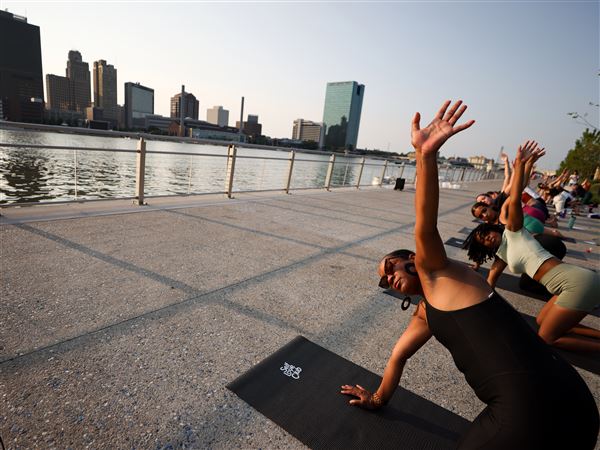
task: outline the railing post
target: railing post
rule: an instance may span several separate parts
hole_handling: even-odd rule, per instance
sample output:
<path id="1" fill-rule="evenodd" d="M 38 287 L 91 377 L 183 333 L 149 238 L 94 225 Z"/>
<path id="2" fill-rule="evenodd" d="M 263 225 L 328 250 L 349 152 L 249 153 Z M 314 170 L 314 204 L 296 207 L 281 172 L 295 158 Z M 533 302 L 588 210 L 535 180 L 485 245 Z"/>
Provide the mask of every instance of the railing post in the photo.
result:
<path id="1" fill-rule="evenodd" d="M 466 168 L 463 168 L 462 171 L 460 178 L 460 181 L 463 182 L 465 177 Z"/>
<path id="2" fill-rule="evenodd" d="M 228 198 L 233 198 L 232 195 L 233 183 L 234 177 L 235 163 L 237 151 L 236 145 L 231 144 L 228 148 L 227 168 L 226 177 L 226 193 Z"/>
<path id="3" fill-rule="evenodd" d="M 379 185 L 381 188 L 384 180 L 384 179 L 388 164 L 388 163 L 387 159 L 384 164 L 382 173 Z"/>
<path id="4" fill-rule="evenodd" d="M 289 194 L 290 186 L 292 177 L 293 169 L 295 158 L 295 152 L 293 149 L 290 153 L 289 162 L 289 167 L 287 181 L 285 189 L 286 194 Z"/>
<path id="5" fill-rule="evenodd" d="M 193 156 L 191 154 L 190 157 L 189 173 L 188 178 L 188 194 L 192 193 L 191 192 L 192 176 L 192 174 Z M 192 131 L 192 129 L 189 130 Z"/>
<path id="6" fill-rule="evenodd" d="M 359 189 L 363 171 L 366 159 L 364 156 L 361 161 L 361 165 L 360 166 L 356 188 Z"/>
<path id="7" fill-rule="evenodd" d="M 402 162 L 401 167 L 400 173 L 398 177 L 398 178 L 402 178 L 404 170 L 405 170 L 405 164 L 403 163 Z"/>
<path id="8" fill-rule="evenodd" d="M 78 196 L 78 179 L 77 168 L 78 164 L 77 159 L 77 150 L 74 150 L 74 196 L 76 200 Z"/>
<path id="9" fill-rule="evenodd" d="M 335 154 L 331 154 L 329 161 L 328 169 L 327 171 L 325 183 L 325 187 L 327 191 L 330 191 L 330 189 L 332 178 L 335 161 L 336 157 Z"/>
<path id="10" fill-rule="evenodd" d="M 139 205 L 144 205 L 144 194 L 145 172 L 146 142 L 142 136 L 137 144 L 136 167 L 136 200 L 133 202 Z"/>

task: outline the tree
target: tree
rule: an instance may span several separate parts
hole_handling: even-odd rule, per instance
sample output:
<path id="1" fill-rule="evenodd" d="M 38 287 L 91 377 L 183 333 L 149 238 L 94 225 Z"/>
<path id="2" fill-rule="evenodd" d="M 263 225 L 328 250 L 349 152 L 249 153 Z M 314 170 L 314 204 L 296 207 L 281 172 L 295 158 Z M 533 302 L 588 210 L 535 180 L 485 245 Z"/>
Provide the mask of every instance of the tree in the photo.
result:
<path id="1" fill-rule="evenodd" d="M 580 114 L 577 112 L 571 112 L 566 114 L 571 117 L 575 122 L 586 126 L 587 127 L 591 128 L 593 130 L 598 130 L 598 127 L 594 125 L 587 120 L 588 113 Z M 600 105 L 592 102 L 588 102 L 590 106 L 599 107 Z"/>
<path id="2" fill-rule="evenodd" d="M 577 170 L 581 179 L 587 178 L 592 179 L 596 169 L 600 163 L 600 129 L 593 130 L 585 129 L 581 137 L 576 142 L 574 148 L 569 151 L 566 157 L 561 163 L 559 168 L 559 172 L 565 169 L 572 171 Z"/>
<path id="3" fill-rule="evenodd" d="M 583 125 L 594 130 L 599 130 L 598 126 L 591 123 L 587 120 L 588 113 L 581 114 L 577 112 L 570 112 L 566 114 L 571 117 L 576 123 Z M 600 108 L 600 104 L 592 102 L 589 102 L 589 106 L 592 106 L 596 108 Z M 600 71 L 597 75 L 600 76 Z"/>

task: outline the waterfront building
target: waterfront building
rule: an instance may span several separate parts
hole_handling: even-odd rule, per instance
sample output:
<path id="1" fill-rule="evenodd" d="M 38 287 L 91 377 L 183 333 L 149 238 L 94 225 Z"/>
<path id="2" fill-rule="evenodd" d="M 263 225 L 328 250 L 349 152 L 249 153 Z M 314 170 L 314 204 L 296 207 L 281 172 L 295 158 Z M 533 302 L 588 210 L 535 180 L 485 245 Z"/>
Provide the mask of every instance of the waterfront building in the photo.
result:
<path id="1" fill-rule="evenodd" d="M 128 129 L 137 128 L 145 128 L 145 117 L 154 114 L 154 90 L 139 83 L 126 82 L 125 85 L 125 103 L 124 107 L 125 125 Z"/>
<path id="2" fill-rule="evenodd" d="M 120 129 L 124 128 L 126 123 L 125 116 L 125 110 L 124 105 L 119 105 L 118 103 L 116 110 L 116 114 L 118 126 Z"/>
<path id="3" fill-rule="evenodd" d="M 239 130 L 232 127 L 223 127 L 204 121 L 196 120 L 189 118 L 185 118 L 184 123 L 185 135 L 197 138 L 221 140 L 234 140 L 239 142 Z M 159 115 L 148 115 L 144 117 L 144 128 L 149 130 L 151 129 L 158 130 L 164 133 L 175 135 L 179 135 L 180 129 L 180 118 L 171 117 L 167 117 Z"/>
<path id="4" fill-rule="evenodd" d="M 262 135 L 262 125 L 258 121 L 258 115 L 247 115 L 247 121 L 245 121 L 241 125 L 240 121 L 236 121 L 236 128 L 240 129 L 241 128 L 243 133 L 248 136 L 254 139 Z"/>
<path id="5" fill-rule="evenodd" d="M 207 109 L 207 122 L 217 125 L 220 127 L 227 127 L 229 120 L 229 111 L 224 109 L 222 106 L 215 106 L 212 108 Z"/>
<path id="6" fill-rule="evenodd" d="M 46 74 L 46 107 L 48 110 L 59 111 L 71 111 L 71 97 L 69 81 L 67 77 L 50 74 Z"/>
<path id="7" fill-rule="evenodd" d="M 183 101 L 181 101 L 182 93 L 178 93 L 171 98 L 170 116 L 173 118 L 181 118 L 181 112 L 180 108 L 183 103 L 183 117 L 186 118 L 188 117 L 195 120 L 198 120 L 199 114 L 199 102 L 193 94 L 185 92 L 183 92 Z"/>
<path id="8" fill-rule="evenodd" d="M 207 122 L 202 123 L 198 125 L 185 123 L 190 126 L 192 137 L 199 139 L 207 139 L 239 142 L 239 130 L 236 128 L 227 126 L 223 127 Z"/>
<path id="9" fill-rule="evenodd" d="M 473 165 L 476 169 L 481 170 L 485 170 L 489 171 L 493 169 L 494 165 L 494 158 L 487 158 L 484 156 L 472 156 L 468 158 L 468 162 Z"/>
<path id="10" fill-rule="evenodd" d="M 87 107 L 91 106 L 90 76 L 90 72 L 88 63 L 82 61 L 82 57 L 80 52 L 75 50 L 70 50 L 68 56 L 66 76 L 69 81 L 71 100 L 71 105 L 69 109 L 84 113 Z"/>
<path id="11" fill-rule="evenodd" d="M 6 119 L 12 121 L 35 122 L 41 122 L 43 117 L 43 83 L 40 35 L 40 27 L 27 23 L 27 18 L 0 10 L 0 101 L 2 113 L 1 119 Z"/>
<path id="12" fill-rule="evenodd" d="M 346 82 L 331 82 L 327 84 L 323 118 L 323 123 L 325 127 L 325 145 L 329 148 L 340 148 L 355 149 L 357 144 L 362 106 L 365 86 L 354 81 Z"/>
<path id="13" fill-rule="evenodd" d="M 312 141 L 317 143 L 320 149 L 324 143 L 324 128 L 323 124 L 299 118 L 293 122 L 293 126 L 292 139 L 302 141 Z"/>
<path id="14" fill-rule="evenodd" d="M 113 127 L 118 124 L 117 99 L 117 71 L 113 65 L 108 65 L 106 60 L 101 60 L 93 62 L 94 106 L 104 109 L 104 118 L 112 123 Z"/>
<path id="15" fill-rule="evenodd" d="M 55 123 L 60 124 L 64 123 L 76 126 L 83 126 L 85 119 L 85 113 L 77 111 L 70 110 L 52 109 L 46 109 L 44 112 L 45 119 L 51 123 Z"/>
<path id="16" fill-rule="evenodd" d="M 467 158 L 455 156 L 451 156 L 446 159 L 446 162 L 450 165 L 454 167 L 463 167 L 472 168 L 474 167 L 469 161 Z"/>
<path id="17" fill-rule="evenodd" d="M 91 106 L 87 108 L 86 109 L 86 113 L 85 118 L 89 121 L 104 120 L 104 112 L 103 108 L 100 108 L 95 106 Z"/>
<path id="18" fill-rule="evenodd" d="M 66 77 L 50 74 L 46 74 L 46 101 L 47 117 L 52 119 L 57 118 L 61 118 L 70 120 L 75 116 L 82 118 L 86 115 L 86 109 L 91 105 L 90 86 L 90 75 L 88 63 L 82 61 L 81 53 L 75 50 L 71 50 L 68 55 L 66 73 Z"/>

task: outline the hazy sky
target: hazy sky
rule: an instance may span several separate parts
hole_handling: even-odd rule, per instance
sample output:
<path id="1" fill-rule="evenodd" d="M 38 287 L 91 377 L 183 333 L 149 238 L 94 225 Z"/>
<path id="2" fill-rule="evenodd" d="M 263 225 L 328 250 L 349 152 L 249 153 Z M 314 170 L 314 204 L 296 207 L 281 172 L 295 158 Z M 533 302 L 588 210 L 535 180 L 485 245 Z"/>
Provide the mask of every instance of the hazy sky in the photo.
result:
<path id="1" fill-rule="evenodd" d="M 547 147 L 548 154 L 539 166 L 555 169 L 584 129 L 567 116 L 567 112 L 589 113 L 588 120 L 598 125 L 598 109 L 588 102 L 599 103 L 600 66 L 599 1 L 539 2 L 513 1 L 493 2 L 212 2 L 176 1 L 33 2 L 0 0 L 0 8 L 27 16 L 30 23 L 40 26 L 44 73 L 64 75 L 68 51 L 77 48 L 91 67 L 94 60 L 105 59 L 118 69 L 119 103 L 123 103 L 123 84 L 131 80 L 155 89 L 155 113 L 169 115 L 169 99 L 183 85 L 200 100 L 200 119 L 206 119 L 206 108 L 221 104 L 230 111 L 231 126 L 239 117 L 240 96 L 246 97 L 245 114 L 258 114 L 265 135 L 290 138 L 294 118 L 322 121 L 326 82 L 355 80 L 366 85 L 358 146 L 402 152 L 410 150 L 410 119 L 417 110 L 428 120 L 445 98 L 461 98 L 470 106 L 465 118 L 476 118 L 477 124 L 448 143 L 443 152 L 444 156 L 481 154 L 496 158 L 501 146 L 512 152 L 523 139 L 535 138 Z"/>

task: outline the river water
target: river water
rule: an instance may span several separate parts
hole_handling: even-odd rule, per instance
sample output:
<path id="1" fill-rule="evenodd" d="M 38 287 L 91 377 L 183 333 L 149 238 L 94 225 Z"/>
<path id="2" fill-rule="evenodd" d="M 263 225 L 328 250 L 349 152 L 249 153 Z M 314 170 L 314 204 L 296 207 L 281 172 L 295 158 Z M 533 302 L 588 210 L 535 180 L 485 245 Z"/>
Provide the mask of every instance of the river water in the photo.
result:
<path id="1" fill-rule="evenodd" d="M 135 196 L 136 153 L 120 153 L 109 151 L 115 149 L 135 151 L 138 140 L 131 138 L 95 136 L 13 129 L 0 129 L 0 204 L 129 197 Z M 225 192 L 226 188 L 227 147 L 223 146 L 147 140 L 147 150 L 160 153 L 148 153 L 146 157 L 145 195 L 150 196 Z M 289 172 L 289 151 L 255 149 L 239 147 L 235 167 L 233 191 L 284 190 Z M 329 161 L 329 154 L 310 154 L 297 152 L 290 189 L 323 188 Z M 360 172 L 360 158 L 336 155 L 331 187 L 355 186 Z M 384 161 L 367 159 L 361 178 L 361 185 L 370 185 L 378 182 L 382 174 Z M 410 181 L 414 178 L 414 166 L 401 166 L 390 162 L 384 174 L 392 180 L 400 175 Z M 68 150 L 2 147 L 2 143 L 14 144 L 100 148 L 108 151 Z M 441 179 L 452 181 L 458 179 L 456 170 L 440 169 Z M 194 155 L 174 155 L 167 152 L 186 152 Z M 277 160 L 260 158 L 282 158 Z"/>

